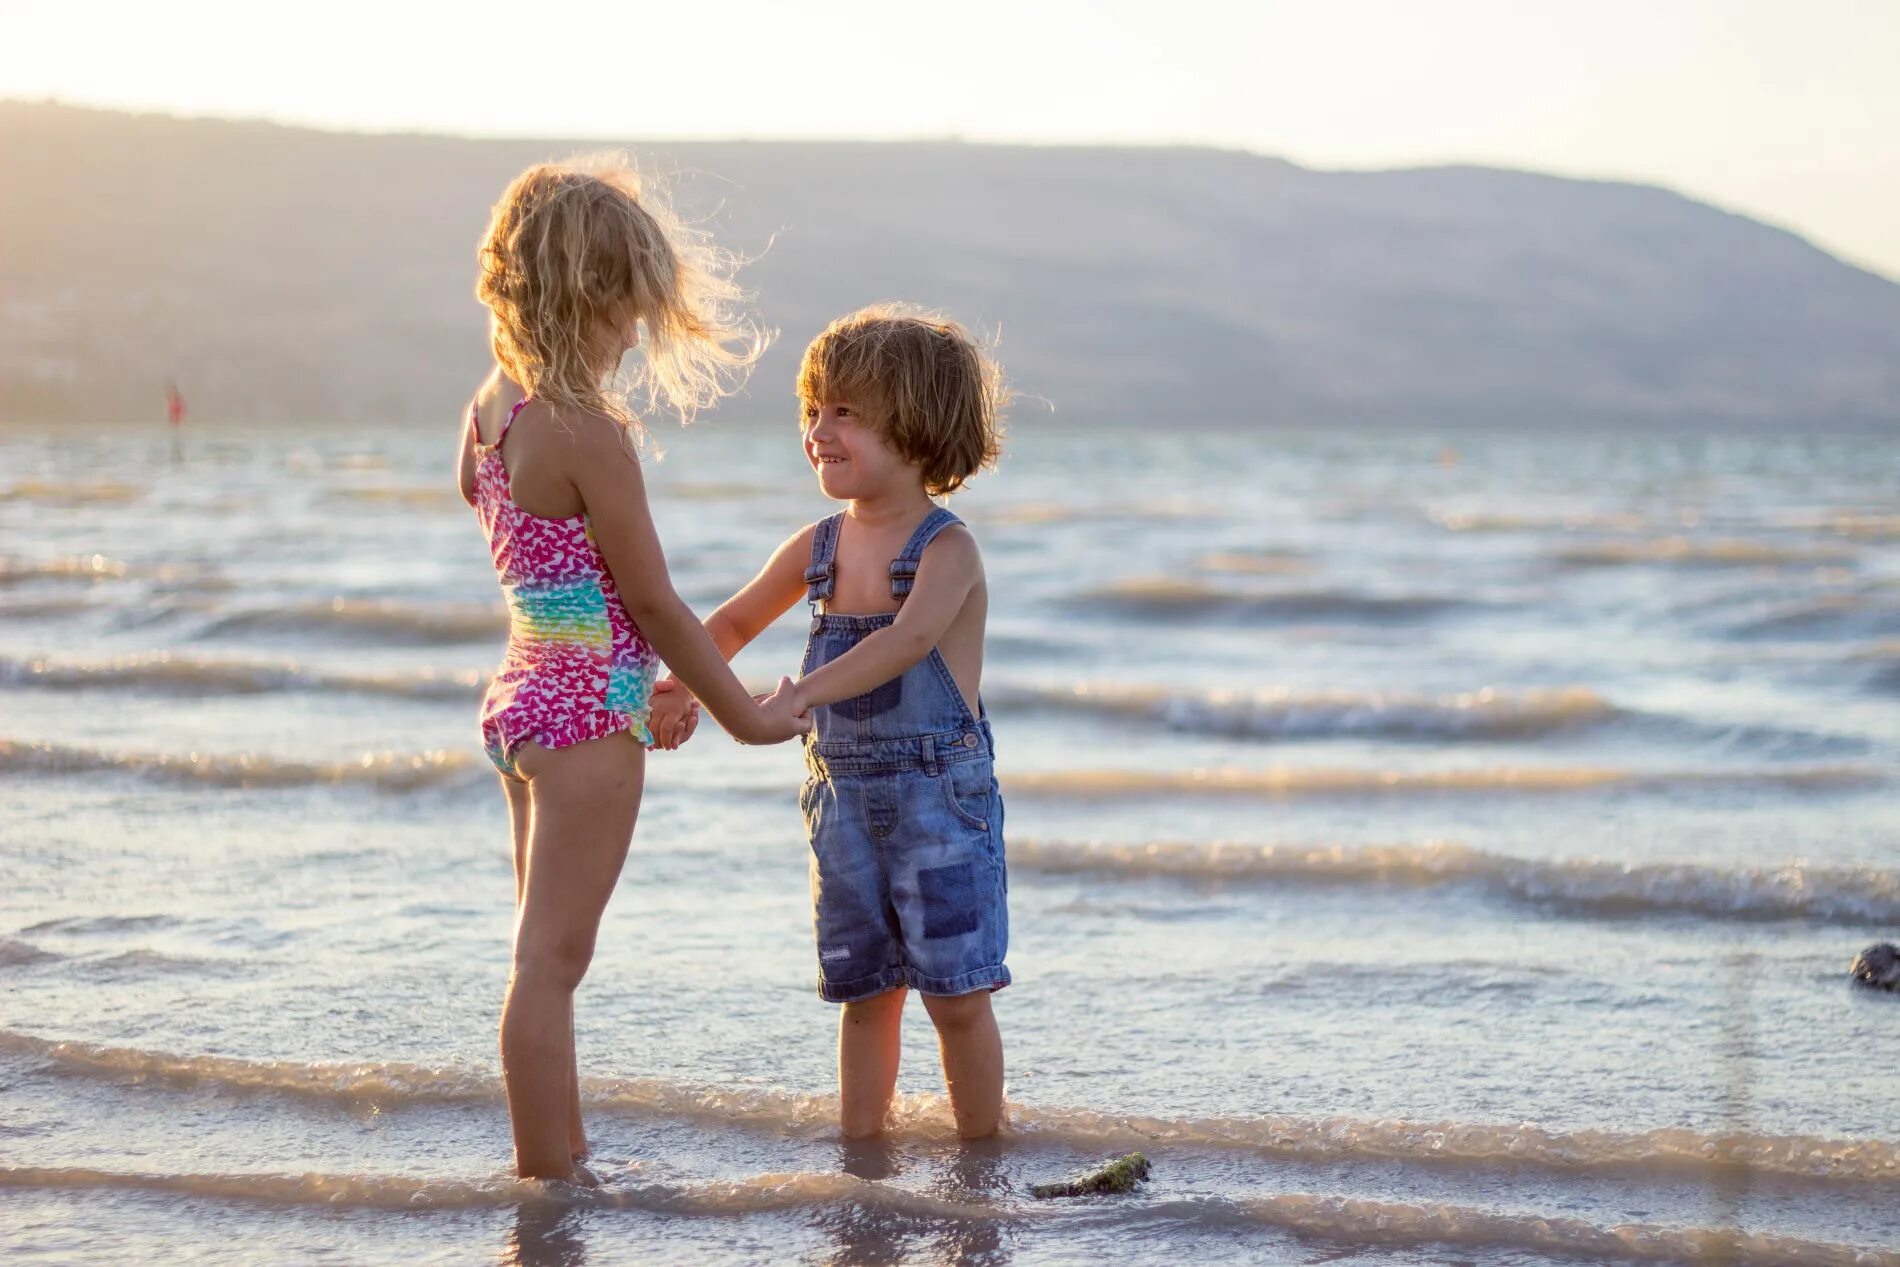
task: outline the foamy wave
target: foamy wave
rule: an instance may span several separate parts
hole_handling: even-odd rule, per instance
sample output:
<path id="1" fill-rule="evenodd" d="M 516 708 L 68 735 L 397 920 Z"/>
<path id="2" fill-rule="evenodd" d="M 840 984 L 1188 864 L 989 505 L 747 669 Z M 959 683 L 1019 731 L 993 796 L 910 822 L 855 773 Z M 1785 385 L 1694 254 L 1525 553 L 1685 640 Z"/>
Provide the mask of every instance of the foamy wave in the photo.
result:
<path id="1" fill-rule="evenodd" d="M 188 1174 L 122 1172 L 80 1167 L 0 1167 L 0 1188 L 107 1189 L 158 1192 L 200 1198 L 385 1210 L 440 1210 L 502 1207 L 552 1201 L 593 1209 L 637 1209 L 661 1213 L 717 1217 L 855 1205 L 931 1219 L 979 1220 L 1008 1217 L 1002 1208 L 981 1203 L 946 1199 L 840 1173 L 792 1172 L 763 1174 L 742 1179 L 673 1184 L 611 1178 L 599 1188 L 498 1177 L 481 1180 L 426 1178 L 387 1174 L 261 1173 Z"/>
<path id="2" fill-rule="evenodd" d="M 45 775 L 119 773 L 206 786 L 238 788 L 280 788 L 334 784 L 365 784 L 390 791 L 407 791 L 441 784 L 465 776 L 474 763 L 467 753 L 443 750 L 414 753 L 366 754 L 356 761 L 323 763 L 298 762 L 259 754 L 218 755 L 195 753 L 117 753 L 50 743 L 0 740 L 0 772 Z"/>
<path id="3" fill-rule="evenodd" d="M 1655 525 L 1648 517 L 1632 514 L 1602 514 L 1583 512 L 1564 515 L 1548 515 L 1481 512 L 1458 512 L 1440 510 L 1430 512 L 1429 517 L 1432 522 L 1449 531 L 1468 533 L 1515 533 L 1589 530 L 1615 532 L 1643 531 Z"/>
<path id="4" fill-rule="evenodd" d="M 341 674 L 308 669 L 293 663 L 264 663 L 197 658 L 161 653 L 96 662 L 63 662 L 46 659 L 14 659 L 0 656 L 0 684 L 64 690 L 129 689 L 194 695 L 259 693 L 306 690 L 418 699 L 466 699 L 479 690 L 484 678 L 475 673 L 444 674 L 425 670 L 402 674 Z"/>
<path id="5" fill-rule="evenodd" d="M 100 555 L 91 555 L 32 561 L 22 560 L 0 560 L 0 585 L 16 584 L 28 581 L 49 579 L 93 582 L 127 578 L 133 570 L 127 563 Z"/>
<path id="6" fill-rule="evenodd" d="M 336 598 L 328 602 L 235 613 L 216 619 L 199 634 L 205 637 L 256 631 L 317 631 L 334 634 L 349 634 L 388 642 L 429 644 L 493 639 L 505 635 L 508 625 L 506 612 L 498 607 L 420 606 L 381 601 Z"/>
<path id="7" fill-rule="evenodd" d="M 325 495 L 327 500 L 346 503 L 366 503 L 372 505 L 387 505 L 412 510 L 462 509 L 465 504 L 458 490 L 449 487 L 372 485 L 335 488 Z"/>
<path id="8" fill-rule="evenodd" d="M 1854 556 L 1850 550 L 1837 547 L 1781 545 L 1744 539 L 1700 539 L 1668 537 L 1648 540 L 1573 547 L 1558 551 L 1555 557 L 1561 563 L 1576 567 L 1606 567 L 1636 565 L 1659 565 L 1693 567 L 1746 567 L 1792 565 L 1825 565 L 1846 562 Z"/>
<path id="9" fill-rule="evenodd" d="M 1720 1263 L 1727 1267 L 1900 1267 L 1900 1252 L 1726 1229 L 1627 1224 L 1603 1227 L 1568 1217 L 1503 1213 L 1431 1202 L 1412 1204 L 1333 1195 L 1286 1193 L 1231 1202 L 1171 1203 L 1149 1211 L 1149 1217 L 1165 1217 L 1180 1207 L 1202 1219 L 1225 1206 L 1246 1220 L 1285 1229 L 1300 1235 L 1336 1239 L 1353 1245 L 1444 1245 L 1457 1247 L 1525 1249 L 1597 1262 L 1623 1260 Z"/>
<path id="10" fill-rule="evenodd" d="M 1627 864 L 1593 859 L 1537 860 L 1494 854 L 1447 842 L 1307 848 L 1265 844 L 1199 843 L 1089 844 L 1012 839 L 1009 845 L 1011 868 L 1050 874 L 1102 873 L 1120 875 L 1431 887 L 1471 884 L 1528 902 L 1554 904 L 1607 912 L 1677 912 L 1742 919 L 1800 918 L 1832 922 L 1877 924 L 1900 921 L 1900 872 L 1873 868 L 1823 868 L 1797 863 L 1775 868 L 1730 869 L 1689 864 Z"/>
<path id="11" fill-rule="evenodd" d="M 1494 1167 L 1532 1165 L 1553 1170 L 1736 1171 L 1830 1180 L 1900 1182 L 1900 1148 L 1885 1141 L 1742 1134 L 1715 1136 L 1679 1127 L 1636 1132 L 1600 1130 L 1553 1131 L 1531 1124 L 1432 1122 L 1341 1117 L 1306 1118 L 1283 1115 L 1249 1118 L 1218 1117 L 1178 1120 L 1077 1110 L 1012 1108 L 1012 1130 L 1091 1147 L 1166 1146 L 1247 1150 L 1302 1163 L 1367 1160 Z"/>
<path id="12" fill-rule="evenodd" d="M 1081 683 L 1069 688 L 1008 684 L 985 692 L 991 703 L 1000 707 L 1037 708 L 1127 717 L 1157 722 L 1182 731 L 1248 738 L 1304 738 L 1359 735 L 1392 738 L 1449 739 L 1502 739 L 1532 737 L 1589 726 L 1615 718 L 1620 712 L 1591 690 L 1581 687 L 1514 693 L 1491 690 L 1439 697 L 1398 694 L 1332 692 L 1303 694 L 1284 689 L 1252 692 L 1213 691 L 1193 693 L 1138 687 Z"/>
<path id="13" fill-rule="evenodd" d="M 1549 1130 L 1533 1125 L 1282 1116 L 1178 1119 L 1013 1105 L 1008 1110 L 1009 1132 L 1023 1141 L 1044 1140 L 1086 1148 L 1166 1146 L 1238 1150 L 1305 1162 L 1372 1160 L 1485 1167 L 1537 1166 L 1556 1170 L 1653 1169 L 1694 1172 L 1739 1171 L 1849 1182 L 1900 1183 L 1900 1147 L 1883 1141 L 1744 1134 L 1714 1136 L 1678 1127 L 1641 1132 Z M 388 1063 L 308 1064 L 193 1056 L 104 1047 L 0 1031 L 0 1051 L 47 1060 L 63 1073 L 188 1086 L 210 1083 L 239 1090 L 275 1092 L 348 1105 L 503 1100 L 500 1078 L 485 1071 Z M 836 1128 L 836 1097 L 771 1090 L 713 1088 L 651 1079 L 583 1079 L 583 1100 L 591 1106 L 677 1119 L 718 1122 L 781 1133 L 827 1134 Z M 891 1127 L 905 1137 L 955 1138 L 954 1122 L 944 1095 L 900 1095 L 893 1107 Z"/>
<path id="14" fill-rule="evenodd" d="M 1878 783 L 1881 776 L 1863 765 L 1818 766 L 1652 771 L 1591 767 L 1516 767 L 1407 771 L 1314 767 L 1280 767 L 1256 770 L 1200 769 L 1186 771 L 1085 769 L 1016 773 L 1006 779 L 1010 791 L 1030 795 L 1081 797 L 1153 795 L 1213 795 L 1276 798 L 1301 796 L 1503 792 L 1558 793 L 1613 789 L 1660 789 L 1721 786 L 1823 790 Z"/>
<path id="15" fill-rule="evenodd" d="M 783 490 L 767 485 L 753 483 L 726 481 L 684 481 L 676 482 L 656 481 L 651 487 L 652 494 L 660 498 L 676 498 L 684 500 L 743 500 L 775 495 Z"/>
<path id="16" fill-rule="evenodd" d="M 56 481 L 26 480 L 18 482 L 0 491 L 0 502 L 17 501 L 50 506 L 75 507 L 106 503 L 127 503 L 144 496 L 145 488 L 141 485 L 115 481 Z"/>
<path id="17" fill-rule="evenodd" d="M 137 1191 L 278 1205 L 413 1211 L 496 1208 L 551 1202 L 587 1209 L 631 1209 L 688 1216 L 717 1217 L 854 1206 L 936 1220 L 1018 1222 L 1052 1215 L 1055 1211 L 949 1199 L 840 1173 L 790 1172 L 694 1183 L 657 1183 L 611 1176 L 599 1189 L 498 1177 L 476 1180 L 383 1174 L 143 1173 L 76 1167 L 0 1166 L 0 1188 Z M 1900 1267 L 1900 1252 L 1727 1229 L 1628 1224 L 1601 1227 L 1579 1219 L 1497 1212 L 1435 1202 L 1403 1203 L 1324 1194 L 1283 1193 L 1252 1198 L 1173 1201 L 1140 1206 L 1140 1216 L 1204 1224 L 1252 1223 L 1359 1245 L 1528 1249 L 1589 1260 L 1712 1261 L 1739 1267 Z"/>
<path id="18" fill-rule="evenodd" d="M 1800 516 L 1791 521 L 1791 526 L 1821 531 L 1848 538 L 1875 541 L 1887 541 L 1900 540 L 1900 514 L 1840 512 L 1828 514 Z"/>
<path id="19" fill-rule="evenodd" d="M 1206 554 L 1195 560 L 1195 566 L 1199 571 L 1247 575 L 1291 575 L 1310 571 L 1312 565 L 1302 555 L 1286 550 L 1262 550 L 1258 551 L 1223 551 Z"/>
<path id="20" fill-rule="evenodd" d="M 1379 595 L 1340 590 L 1297 590 L 1259 593 L 1228 589 L 1171 577 L 1136 577 L 1083 593 L 1078 600 L 1085 606 L 1100 611 L 1159 620 L 1220 617 L 1286 621 L 1400 622 L 1427 618 L 1465 605 L 1461 600 L 1433 595 Z"/>
<path id="21" fill-rule="evenodd" d="M 1189 500 L 1156 500 L 1093 504 L 1030 501 L 979 508 L 973 517 L 982 524 L 1001 526 L 1032 526 L 1059 523 L 1104 522 L 1163 522 L 1208 519 L 1218 513 L 1206 504 Z"/>

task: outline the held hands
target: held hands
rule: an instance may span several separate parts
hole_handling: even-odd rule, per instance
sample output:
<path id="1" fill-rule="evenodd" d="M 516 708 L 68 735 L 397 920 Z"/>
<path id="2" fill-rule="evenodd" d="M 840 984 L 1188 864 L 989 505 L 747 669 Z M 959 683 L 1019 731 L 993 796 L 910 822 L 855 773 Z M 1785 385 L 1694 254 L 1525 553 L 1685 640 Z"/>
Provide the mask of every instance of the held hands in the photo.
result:
<path id="1" fill-rule="evenodd" d="M 810 733 L 811 725 L 809 714 L 797 697 L 796 684 L 788 677 L 781 677 L 776 690 L 768 695 L 754 696 L 759 708 L 759 730 L 754 734 L 733 737 L 750 744 L 773 744 Z"/>
<path id="2" fill-rule="evenodd" d="M 653 740 L 648 750 L 675 750 L 692 737 L 698 724 L 700 709 L 698 702 L 677 680 L 669 677 L 661 679 L 654 684 L 648 725 Z"/>

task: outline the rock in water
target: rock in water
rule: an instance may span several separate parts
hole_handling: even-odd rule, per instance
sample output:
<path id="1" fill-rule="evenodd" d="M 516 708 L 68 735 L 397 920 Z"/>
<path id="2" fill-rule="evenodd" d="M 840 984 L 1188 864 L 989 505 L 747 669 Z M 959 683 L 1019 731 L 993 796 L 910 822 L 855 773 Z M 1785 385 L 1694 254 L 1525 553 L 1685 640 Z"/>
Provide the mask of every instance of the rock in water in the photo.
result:
<path id="1" fill-rule="evenodd" d="M 1136 1152 L 1112 1161 L 1071 1181 L 1034 1185 L 1031 1191 L 1035 1198 L 1069 1197 L 1105 1193 L 1117 1194 L 1130 1192 L 1150 1175 L 1150 1164 L 1143 1154 Z"/>
<path id="2" fill-rule="evenodd" d="M 1890 943 L 1880 943 L 1866 949 L 1854 960 L 1849 972 L 1856 982 L 1870 987 L 1891 991 L 1900 990 L 1900 950 Z"/>

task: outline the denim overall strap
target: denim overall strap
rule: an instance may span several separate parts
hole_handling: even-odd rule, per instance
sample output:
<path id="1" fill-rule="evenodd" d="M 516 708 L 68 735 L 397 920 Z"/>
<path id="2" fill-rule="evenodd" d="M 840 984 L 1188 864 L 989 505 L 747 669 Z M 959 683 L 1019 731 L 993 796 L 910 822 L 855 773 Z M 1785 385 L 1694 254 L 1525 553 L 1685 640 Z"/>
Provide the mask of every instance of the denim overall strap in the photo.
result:
<path id="1" fill-rule="evenodd" d="M 903 601 L 913 588 L 922 553 L 943 529 L 963 522 L 955 515 L 943 507 L 936 507 L 918 526 L 903 551 L 890 565 L 891 593 L 894 600 Z"/>
<path id="2" fill-rule="evenodd" d="M 835 557 L 843 516 L 841 512 L 818 522 L 814 526 L 810 563 L 803 576 L 808 587 L 807 600 L 812 606 L 814 615 L 818 615 L 820 606 L 828 604 L 834 595 L 836 571 Z"/>

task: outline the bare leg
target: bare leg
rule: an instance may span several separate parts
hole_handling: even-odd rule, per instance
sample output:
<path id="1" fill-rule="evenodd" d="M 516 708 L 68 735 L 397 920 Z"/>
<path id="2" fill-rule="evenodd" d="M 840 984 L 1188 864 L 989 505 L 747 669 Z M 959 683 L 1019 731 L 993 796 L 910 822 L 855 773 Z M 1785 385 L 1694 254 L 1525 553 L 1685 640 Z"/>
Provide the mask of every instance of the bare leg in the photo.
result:
<path id="1" fill-rule="evenodd" d="M 522 780 L 501 775 L 501 781 L 509 806 L 511 816 L 517 919 L 527 874 L 527 852 L 532 822 L 532 801 L 528 783 Z M 570 1001 L 568 1022 L 570 1059 L 569 1064 L 570 1083 L 568 1129 L 574 1161 L 584 1160 L 589 1154 L 581 1113 L 578 1086 L 577 1061 L 574 1057 L 572 1031 L 572 1010 Z"/>
<path id="2" fill-rule="evenodd" d="M 869 999 L 844 1004 L 841 1009 L 839 1035 L 840 1128 L 847 1139 L 867 1138 L 881 1132 L 893 1097 L 901 1052 L 901 1019 L 908 991 L 903 985 Z"/>
<path id="3" fill-rule="evenodd" d="M 624 732 L 550 752 L 528 744 L 517 760 L 529 783 L 532 809 L 515 938 L 513 970 L 502 1014 L 500 1048 L 519 1173 L 524 1178 L 571 1178 L 576 1140 L 570 1134 L 574 1091 L 571 1013 L 572 996 L 590 962 L 598 926 L 629 848 L 643 782 L 644 747 Z"/>
<path id="4" fill-rule="evenodd" d="M 569 1135 L 571 1154 L 576 1163 L 586 1159 L 591 1153 L 582 1119 L 574 1028 L 572 999 L 570 995 L 567 1018 Z"/>
<path id="5" fill-rule="evenodd" d="M 944 1074 L 959 1135 L 967 1140 L 994 1135 L 1000 1123 L 1004 1077 L 1004 1064 L 1001 1040 L 991 1006 L 989 990 L 954 996 L 924 996 L 925 1007 L 937 1029 Z"/>

